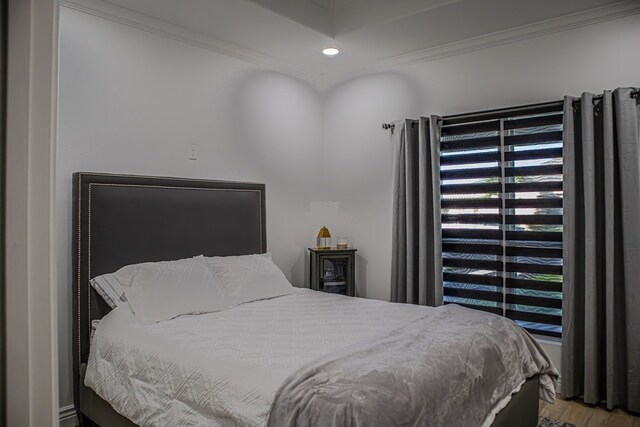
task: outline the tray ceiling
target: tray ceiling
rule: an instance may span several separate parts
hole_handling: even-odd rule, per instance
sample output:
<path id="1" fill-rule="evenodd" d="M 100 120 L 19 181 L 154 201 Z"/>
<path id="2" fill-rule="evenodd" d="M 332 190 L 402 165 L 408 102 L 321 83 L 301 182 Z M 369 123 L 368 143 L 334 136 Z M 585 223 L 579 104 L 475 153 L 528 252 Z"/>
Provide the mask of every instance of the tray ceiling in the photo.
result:
<path id="1" fill-rule="evenodd" d="M 537 25 L 544 27 L 562 26 L 565 21 L 572 25 L 596 22 L 598 17 L 616 17 L 621 14 L 640 13 L 640 1 L 636 0 L 410 0 L 122 0 L 63 0 L 63 4 L 83 5 L 83 7 L 114 6 L 131 13 L 140 14 L 223 42 L 228 50 L 233 45 L 245 56 L 269 58 L 282 70 L 290 70 L 295 74 L 317 83 L 337 81 L 360 73 L 374 71 L 436 52 L 454 49 L 462 41 L 473 40 L 483 36 L 501 34 L 511 29 Z M 325 58 L 320 51 L 329 45 L 341 48 L 341 54 L 333 58 Z"/>

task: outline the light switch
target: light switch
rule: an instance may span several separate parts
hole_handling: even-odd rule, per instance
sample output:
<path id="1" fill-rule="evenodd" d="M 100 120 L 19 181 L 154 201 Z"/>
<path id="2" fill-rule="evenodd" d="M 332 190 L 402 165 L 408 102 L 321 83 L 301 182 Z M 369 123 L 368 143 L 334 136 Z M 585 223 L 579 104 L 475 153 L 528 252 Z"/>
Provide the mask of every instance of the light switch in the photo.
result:
<path id="1" fill-rule="evenodd" d="M 199 145 L 197 144 L 188 144 L 188 159 L 191 160 L 198 160 L 199 156 Z"/>

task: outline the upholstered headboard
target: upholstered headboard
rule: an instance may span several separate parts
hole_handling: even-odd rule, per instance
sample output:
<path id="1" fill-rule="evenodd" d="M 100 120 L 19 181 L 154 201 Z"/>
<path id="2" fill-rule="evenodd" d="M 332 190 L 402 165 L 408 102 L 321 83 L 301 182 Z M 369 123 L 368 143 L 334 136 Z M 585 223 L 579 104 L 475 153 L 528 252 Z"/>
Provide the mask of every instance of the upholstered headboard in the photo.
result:
<path id="1" fill-rule="evenodd" d="M 265 185 L 263 184 L 77 172 L 73 176 L 73 318 L 74 391 L 77 408 L 79 396 L 80 367 L 88 358 L 92 320 L 103 318 L 111 309 L 91 288 L 88 280 L 99 275 L 115 271 L 124 266 L 136 263 L 178 259 L 200 255 L 211 256 L 252 254 L 266 252 Z"/>

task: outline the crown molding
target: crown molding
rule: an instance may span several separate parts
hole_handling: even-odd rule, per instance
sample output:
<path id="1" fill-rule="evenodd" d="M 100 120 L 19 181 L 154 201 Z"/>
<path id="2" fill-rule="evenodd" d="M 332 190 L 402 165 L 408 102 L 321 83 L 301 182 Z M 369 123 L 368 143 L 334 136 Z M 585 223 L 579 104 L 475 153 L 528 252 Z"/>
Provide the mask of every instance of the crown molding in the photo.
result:
<path id="1" fill-rule="evenodd" d="M 621 18 L 640 13 L 640 3 L 636 0 L 624 0 L 619 2 L 579 12 L 479 36 L 434 47 L 419 50 L 381 60 L 353 72 L 343 74 L 333 79 L 329 84 L 333 84 L 369 74 L 374 74 L 420 63 L 433 61 L 449 57 L 482 50 L 502 45 L 540 37 Z"/>
<path id="2" fill-rule="evenodd" d="M 103 0 L 60 0 L 61 6 L 108 20 L 153 34 L 191 45 L 263 68 L 289 75 L 308 82 L 313 82 L 313 77 L 297 69 L 291 64 L 282 60 L 248 48 L 173 24 L 130 9 L 113 4 Z"/>

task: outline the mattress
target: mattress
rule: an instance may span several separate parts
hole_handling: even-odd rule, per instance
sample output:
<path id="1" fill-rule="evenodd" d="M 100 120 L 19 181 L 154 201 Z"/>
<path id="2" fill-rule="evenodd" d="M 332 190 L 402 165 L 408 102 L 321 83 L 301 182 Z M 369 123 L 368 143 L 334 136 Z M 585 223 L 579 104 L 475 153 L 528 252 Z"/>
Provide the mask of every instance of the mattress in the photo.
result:
<path id="1" fill-rule="evenodd" d="M 276 391 L 288 376 L 312 361 L 342 347 L 364 341 L 415 318 L 431 308 L 328 294 L 300 288 L 292 294 L 272 299 L 248 303 L 221 312 L 181 317 L 151 325 L 143 325 L 136 320 L 127 306 L 119 306 L 102 319 L 94 336 L 84 383 L 113 406 L 115 410 L 140 426 L 212 426 L 260 426 L 265 424 Z"/>

